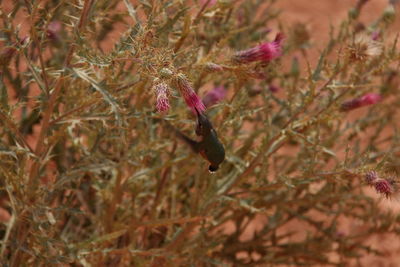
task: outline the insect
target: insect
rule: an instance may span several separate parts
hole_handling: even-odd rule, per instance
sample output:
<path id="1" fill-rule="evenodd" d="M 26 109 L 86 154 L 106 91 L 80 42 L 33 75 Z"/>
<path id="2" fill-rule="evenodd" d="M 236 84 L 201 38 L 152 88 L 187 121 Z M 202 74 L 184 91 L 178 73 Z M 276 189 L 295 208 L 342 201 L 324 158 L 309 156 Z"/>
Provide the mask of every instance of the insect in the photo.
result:
<path id="1" fill-rule="evenodd" d="M 196 135 L 200 137 L 200 140 L 198 141 L 193 140 L 177 130 L 176 131 L 177 136 L 190 145 L 190 146 L 194 152 L 198 153 L 210 163 L 209 167 L 209 171 L 213 173 L 219 169 L 219 165 L 224 161 L 225 155 L 225 150 L 223 144 L 219 140 L 217 134 L 208 118 L 204 114 L 200 113 L 197 109 L 195 109 L 197 114 L 197 123 L 195 131 Z"/>

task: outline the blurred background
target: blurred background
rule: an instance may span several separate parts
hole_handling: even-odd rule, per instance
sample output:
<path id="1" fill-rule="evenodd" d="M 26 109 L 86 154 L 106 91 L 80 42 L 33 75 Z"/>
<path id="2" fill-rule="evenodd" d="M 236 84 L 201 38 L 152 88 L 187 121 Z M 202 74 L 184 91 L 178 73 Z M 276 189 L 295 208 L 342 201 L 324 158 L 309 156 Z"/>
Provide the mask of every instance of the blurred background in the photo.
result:
<path id="1" fill-rule="evenodd" d="M 329 38 L 329 33 L 331 26 L 337 28 L 340 24 L 348 15 L 349 10 L 357 4 L 358 0 L 316 0 L 312 1 L 304 0 L 278 0 L 276 6 L 283 10 L 280 17 L 281 21 L 288 25 L 293 25 L 300 23 L 307 25 L 313 45 L 312 49 L 308 49 L 309 60 L 315 65 L 320 54 L 320 48 L 324 46 Z M 400 241 L 395 237 L 382 234 L 382 235 L 365 242 L 385 250 L 385 258 L 376 258 L 372 256 L 367 256 L 360 260 L 361 266 L 372 266 L 393 267 L 400 266 Z M 388 0 L 369 0 L 364 6 L 359 19 L 360 22 L 367 25 L 378 19 L 387 7 L 390 1 Z M 400 209 L 400 201 L 396 199 L 381 201 L 382 209 L 389 209 L 399 213 Z M 396 22 L 391 26 L 392 38 L 399 34 L 400 24 L 400 16 L 396 16 Z M 350 233 L 353 229 L 363 227 L 363 225 L 355 221 L 348 221 L 347 226 Z M 379 198 L 372 189 L 367 189 L 371 195 Z M 399 5 L 396 5 L 396 11 L 399 12 Z M 302 227 L 298 225 L 293 225 L 294 228 Z"/>

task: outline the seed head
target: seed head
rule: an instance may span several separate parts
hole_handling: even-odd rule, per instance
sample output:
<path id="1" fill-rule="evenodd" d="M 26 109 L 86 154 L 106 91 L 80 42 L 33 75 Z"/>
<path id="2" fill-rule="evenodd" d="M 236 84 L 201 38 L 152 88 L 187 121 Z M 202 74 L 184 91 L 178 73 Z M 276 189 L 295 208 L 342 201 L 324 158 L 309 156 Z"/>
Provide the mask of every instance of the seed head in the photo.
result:
<path id="1" fill-rule="evenodd" d="M 379 94 L 373 93 L 368 93 L 363 96 L 349 100 L 343 102 L 340 108 L 341 111 L 348 111 L 359 108 L 365 106 L 372 105 L 378 103 L 382 98 Z"/>
<path id="2" fill-rule="evenodd" d="M 362 61 L 366 60 L 370 57 L 374 57 L 380 55 L 382 52 L 382 48 L 381 43 L 378 42 L 374 40 L 369 36 L 368 35 L 360 34 L 359 36 L 358 34 L 352 44 L 348 46 L 348 53 L 350 60 L 357 61 Z"/>
<path id="3" fill-rule="evenodd" d="M 183 97 L 187 105 L 192 111 L 195 115 L 196 113 L 196 108 L 199 112 L 203 112 L 206 109 L 203 103 L 196 93 L 195 92 L 190 83 L 184 74 L 180 73 L 176 76 L 175 83 L 180 93 Z"/>
<path id="4" fill-rule="evenodd" d="M 282 46 L 283 34 L 279 32 L 273 42 L 266 42 L 259 45 L 255 47 L 245 50 L 236 52 L 233 56 L 232 60 L 237 63 L 242 64 L 258 61 L 268 62 L 282 55 Z"/>

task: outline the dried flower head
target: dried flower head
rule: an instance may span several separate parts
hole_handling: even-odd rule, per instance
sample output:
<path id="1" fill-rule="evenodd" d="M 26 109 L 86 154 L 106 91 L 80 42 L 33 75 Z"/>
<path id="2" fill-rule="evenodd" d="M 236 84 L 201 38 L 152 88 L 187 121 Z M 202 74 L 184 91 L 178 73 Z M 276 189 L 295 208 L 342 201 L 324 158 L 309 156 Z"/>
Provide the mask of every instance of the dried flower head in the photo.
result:
<path id="1" fill-rule="evenodd" d="M 373 93 L 368 93 L 363 96 L 349 100 L 346 101 L 341 104 L 340 110 L 343 111 L 348 111 L 356 109 L 361 107 L 375 104 L 379 102 L 382 98 L 379 94 Z"/>
<path id="2" fill-rule="evenodd" d="M 277 57 L 281 56 L 282 52 L 282 46 L 283 34 L 279 32 L 273 42 L 266 42 L 259 45 L 255 47 L 245 50 L 236 52 L 233 56 L 232 60 L 237 63 L 249 63 L 257 61 L 269 62 Z"/>
<path id="3" fill-rule="evenodd" d="M 374 40 L 369 36 L 367 35 L 361 34 L 356 36 L 352 44 L 348 46 L 348 55 L 350 59 L 350 60 L 357 61 L 362 61 L 367 59 L 370 57 L 374 57 L 380 55 L 382 52 L 382 48 L 381 43 L 378 42 Z"/>
<path id="4" fill-rule="evenodd" d="M 311 37 L 309 29 L 307 26 L 307 24 L 301 23 L 296 23 L 293 25 L 292 32 L 291 43 L 296 47 L 303 48 L 307 47 L 309 45 Z"/>
<path id="5" fill-rule="evenodd" d="M 184 74 L 180 73 L 176 76 L 175 83 L 180 93 L 183 97 L 187 105 L 192 111 L 195 115 L 196 113 L 196 108 L 199 112 L 203 112 L 206 109 L 203 103 L 196 93 L 195 92 L 190 83 Z"/>
<path id="6" fill-rule="evenodd" d="M 225 98 L 226 94 L 226 90 L 224 86 L 218 86 L 214 88 L 206 93 L 202 100 L 206 107 L 212 106 L 213 105 L 219 102 Z"/>
<path id="7" fill-rule="evenodd" d="M 373 185 L 373 184 L 378 178 L 378 176 L 377 172 L 373 171 L 370 171 L 364 174 L 366 175 L 364 177 L 367 184 L 372 185 Z"/>
<path id="8" fill-rule="evenodd" d="M 169 110 L 170 106 L 169 101 L 169 97 L 168 99 L 169 93 L 168 84 L 156 78 L 153 89 L 156 96 L 156 107 L 159 113 L 167 112 Z"/>

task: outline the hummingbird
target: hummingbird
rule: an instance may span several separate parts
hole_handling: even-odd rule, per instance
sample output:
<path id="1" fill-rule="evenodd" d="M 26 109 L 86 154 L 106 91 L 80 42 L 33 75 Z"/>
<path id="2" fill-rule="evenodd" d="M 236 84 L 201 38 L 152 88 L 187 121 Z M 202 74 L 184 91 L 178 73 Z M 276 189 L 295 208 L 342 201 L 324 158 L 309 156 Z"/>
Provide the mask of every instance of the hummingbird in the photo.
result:
<path id="1" fill-rule="evenodd" d="M 197 115 L 197 123 L 195 131 L 196 135 L 200 137 L 200 140 L 198 141 L 193 140 L 177 130 L 176 131 L 177 136 L 187 143 L 192 149 L 195 153 L 199 153 L 203 158 L 207 160 L 210 164 L 208 169 L 212 173 L 218 170 L 220 164 L 224 161 L 225 155 L 225 150 L 223 144 L 219 140 L 217 134 L 208 118 L 203 114 L 201 113 L 195 108 Z"/>

